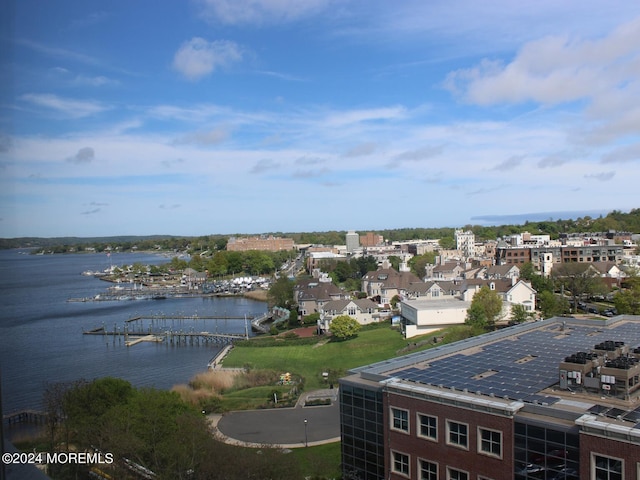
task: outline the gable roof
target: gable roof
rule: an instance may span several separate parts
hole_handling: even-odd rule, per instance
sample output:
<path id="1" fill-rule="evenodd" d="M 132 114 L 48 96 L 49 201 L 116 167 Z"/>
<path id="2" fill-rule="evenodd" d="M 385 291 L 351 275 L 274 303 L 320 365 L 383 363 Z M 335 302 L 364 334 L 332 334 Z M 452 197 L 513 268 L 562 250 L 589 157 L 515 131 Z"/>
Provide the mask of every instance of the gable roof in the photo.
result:
<path id="1" fill-rule="evenodd" d="M 378 305 L 369 299 L 343 299 L 341 300 L 335 300 L 325 303 L 322 308 L 326 311 L 334 310 L 340 312 L 345 310 L 349 304 L 353 303 L 361 310 L 365 311 L 370 309 L 375 310 L 379 309 Z"/>

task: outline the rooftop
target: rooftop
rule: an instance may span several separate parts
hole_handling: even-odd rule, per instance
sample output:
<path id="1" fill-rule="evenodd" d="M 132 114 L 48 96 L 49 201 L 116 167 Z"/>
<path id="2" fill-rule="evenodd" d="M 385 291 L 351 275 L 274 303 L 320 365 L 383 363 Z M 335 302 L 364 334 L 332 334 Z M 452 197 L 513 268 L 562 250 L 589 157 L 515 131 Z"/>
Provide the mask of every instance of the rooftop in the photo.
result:
<path id="1" fill-rule="evenodd" d="M 598 320 L 557 317 L 552 319 L 515 326 L 439 347 L 359 368 L 351 371 L 362 379 L 384 383 L 389 388 L 423 396 L 439 397 L 443 401 L 453 394 L 458 402 L 489 403 L 516 410 L 525 405 L 536 405 L 603 418 L 615 419 L 634 429 L 640 429 L 640 396 L 637 391 L 629 396 L 617 397 L 604 390 L 595 393 L 579 388 L 560 389 L 560 365 L 567 357 L 579 352 L 590 352 L 605 341 L 622 342 L 632 350 L 640 345 L 640 316 L 619 316 L 608 320 Z M 622 379 L 627 371 L 621 371 L 619 375 Z"/>

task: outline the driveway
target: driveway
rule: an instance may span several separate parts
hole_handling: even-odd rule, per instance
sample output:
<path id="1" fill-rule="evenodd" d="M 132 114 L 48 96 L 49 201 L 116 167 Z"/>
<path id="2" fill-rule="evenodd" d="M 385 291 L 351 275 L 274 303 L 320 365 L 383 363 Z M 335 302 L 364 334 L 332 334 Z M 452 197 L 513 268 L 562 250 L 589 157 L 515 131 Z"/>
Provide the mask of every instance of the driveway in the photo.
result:
<path id="1" fill-rule="evenodd" d="M 337 399 L 337 389 L 308 392 L 302 397 L 294 408 L 285 408 L 230 412 L 223 415 L 209 415 L 208 417 L 216 431 L 217 438 L 232 444 L 256 447 L 267 445 L 285 448 L 295 448 L 340 441 L 339 406 Z M 331 398 L 332 402 L 331 406 L 315 406 L 303 407 L 306 398 Z"/>

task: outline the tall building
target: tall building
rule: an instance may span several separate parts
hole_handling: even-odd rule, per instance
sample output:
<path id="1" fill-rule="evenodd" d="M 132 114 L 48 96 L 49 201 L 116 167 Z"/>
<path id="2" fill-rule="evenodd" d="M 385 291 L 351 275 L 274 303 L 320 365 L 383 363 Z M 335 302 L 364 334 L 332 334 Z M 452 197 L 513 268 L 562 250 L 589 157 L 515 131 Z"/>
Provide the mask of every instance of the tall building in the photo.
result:
<path id="1" fill-rule="evenodd" d="M 346 235 L 346 240 L 345 238 L 346 244 L 347 252 L 352 253 L 360 247 L 360 236 L 354 231 L 349 231 Z"/>
<path id="2" fill-rule="evenodd" d="M 475 234 L 471 231 L 455 230 L 456 249 L 462 252 L 463 256 L 467 258 L 471 258 L 475 256 Z"/>
<path id="3" fill-rule="evenodd" d="M 510 480 L 539 479 L 640 479 L 640 316 L 620 316 L 606 321 L 563 318 L 528 323 L 352 370 L 340 383 L 340 413 L 343 478 L 387 480 L 406 479 Z"/>

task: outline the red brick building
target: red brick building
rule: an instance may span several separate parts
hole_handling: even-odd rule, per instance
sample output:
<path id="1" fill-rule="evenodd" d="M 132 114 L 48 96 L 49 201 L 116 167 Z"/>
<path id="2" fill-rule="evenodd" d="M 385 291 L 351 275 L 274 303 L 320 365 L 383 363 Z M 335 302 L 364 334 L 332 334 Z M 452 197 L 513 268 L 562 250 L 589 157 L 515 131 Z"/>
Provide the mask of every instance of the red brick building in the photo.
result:
<path id="1" fill-rule="evenodd" d="M 607 320 L 586 320 L 558 318 L 524 324 L 353 370 L 340 383 L 343 478 L 384 480 L 417 479 L 421 480 L 578 479 L 640 480 L 640 316 L 620 316 Z"/>

